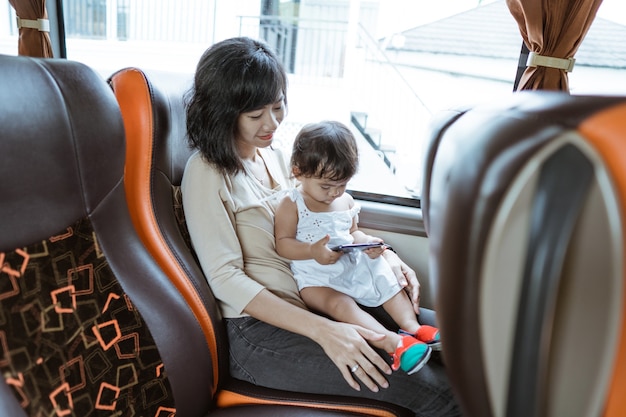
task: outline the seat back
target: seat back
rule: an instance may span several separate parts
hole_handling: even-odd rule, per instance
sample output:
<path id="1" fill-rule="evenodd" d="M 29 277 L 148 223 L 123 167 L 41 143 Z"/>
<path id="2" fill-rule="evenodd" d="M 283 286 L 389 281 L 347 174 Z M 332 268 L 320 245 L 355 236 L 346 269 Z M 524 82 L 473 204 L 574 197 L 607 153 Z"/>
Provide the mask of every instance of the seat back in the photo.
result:
<path id="1" fill-rule="evenodd" d="M 125 183 L 131 216 L 136 229 L 145 245 L 191 308 L 199 326 L 203 331 L 207 347 L 211 353 L 212 372 L 211 393 L 216 394 L 220 373 L 227 375 L 228 355 L 225 332 L 216 302 L 201 270 L 193 255 L 185 222 L 180 193 L 180 185 L 186 162 L 192 152 L 186 141 L 184 117 L 183 94 L 188 85 L 176 83 L 167 84 L 169 89 L 155 87 L 144 72 L 135 68 L 125 68 L 113 74 L 108 81 L 119 104 L 124 123 L 127 140 L 126 149 L 127 153 Z"/>
<path id="2" fill-rule="evenodd" d="M 583 97 L 551 92 L 527 92 L 516 94 L 507 101 L 466 110 L 433 136 L 438 138 L 427 197 L 430 223 L 430 278 L 436 282 L 437 313 L 445 346 L 443 355 L 453 384 L 467 416 L 617 416 L 626 414 L 626 402 L 620 394 L 626 382 L 626 309 L 624 257 L 626 228 L 626 97 Z"/>
<path id="3" fill-rule="evenodd" d="M 105 82 L 91 69 L 81 64 L 64 60 L 0 56 L 0 172 L 1 218 L 0 249 L 0 366 L 4 377 L 0 382 L 0 407 L 3 415 L 31 415 L 85 416 L 89 415 L 204 416 L 209 411 L 212 385 L 211 352 L 188 304 L 142 244 L 129 215 L 124 184 L 125 142 L 124 126 L 116 100 Z"/>
<path id="4" fill-rule="evenodd" d="M 325 395 L 312 395 L 269 389 L 231 378 L 228 372 L 228 352 L 227 341 L 216 302 L 193 254 L 188 238 L 179 199 L 180 185 L 185 165 L 191 152 L 186 142 L 186 136 L 183 96 L 189 86 L 184 83 L 174 83 L 158 74 L 149 74 L 137 68 L 127 68 L 114 73 L 108 80 L 119 102 L 127 135 L 126 187 L 135 227 L 154 257 L 159 261 L 194 312 L 199 324 L 203 329 L 207 345 L 212 352 L 214 401 L 219 409 L 238 409 L 242 406 L 261 405 L 265 407 L 288 406 L 293 416 L 297 412 L 321 414 L 341 412 L 384 417 L 411 415 L 407 409 L 390 404 L 371 400 Z M 273 408 L 265 408 L 269 416 Z"/>

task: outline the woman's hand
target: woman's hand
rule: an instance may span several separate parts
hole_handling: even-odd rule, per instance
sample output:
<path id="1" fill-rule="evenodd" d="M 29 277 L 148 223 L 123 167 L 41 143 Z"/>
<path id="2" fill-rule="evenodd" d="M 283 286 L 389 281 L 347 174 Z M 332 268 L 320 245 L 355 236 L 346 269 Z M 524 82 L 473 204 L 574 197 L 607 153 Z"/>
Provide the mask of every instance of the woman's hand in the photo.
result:
<path id="1" fill-rule="evenodd" d="M 353 389 L 360 391 L 359 380 L 373 392 L 378 392 L 380 387 L 386 388 L 390 385 L 382 373 L 391 374 L 391 369 L 388 363 L 370 346 L 368 342 L 375 343 L 384 339 L 385 335 L 371 331 L 359 326 L 335 321 L 296 306 L 280 298 L 265 288 L 247 305 L 244 311 L 251 316 L 270 324 L 305 336 L 319 344 L 330 359 L 340 371 L 346 381 Z"/>
<path id="2" fill-rule="evenodd" d="M 323 333 L 320 337 L 315 339 L 322 347 L 325 352 L 341 372 L 345 380 L 354 389 L 360 392 L 359 380 L 373 392 L 378 392 L 380 387 L 387 388 L 389 384 L 381 371 L 387 374 L 391 374 L 391 368 L 368 343 L 368 341 L 378 341 L 384 339 L 384 335 L 371 331 L 359 326 L 350 324 L 330 321 L 328 326 L 324 326 Z"/>
<path id="3" fill-rule="evenodd" d="M 400 284 L 408 294 L 413 306 L 415 313 L 419 315 L 420 289 L 420 284 L 417 278 L 415 271 L 408 266 L 396 253 L 390 250 L 385 250 L 383 256 L 390 265 Z"/>

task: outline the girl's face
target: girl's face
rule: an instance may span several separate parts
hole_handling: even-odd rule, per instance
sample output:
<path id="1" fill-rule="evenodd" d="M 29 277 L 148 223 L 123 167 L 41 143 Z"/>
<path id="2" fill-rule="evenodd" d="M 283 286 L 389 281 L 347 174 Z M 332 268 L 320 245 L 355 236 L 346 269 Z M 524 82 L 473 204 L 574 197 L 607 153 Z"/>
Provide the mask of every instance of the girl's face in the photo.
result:
<path id="1" fill-rule="evenodd" d="M 285 115 L 285 109 L 284 98 L 282 95 L 276 102 L 267 105 L 259 109 L 243 113 L 238 116 L 237 123 L 237 128 L 235 136 L 235 140 L 240 153 L 242 157 L 253 155 L 257 148 L 263 148 L 271 145 L 274 133 L 282 121 Z"/>
<path id="2" fill-rule="evenodd" d="M 323 205 L 329 205 L 338 198 L 343 195 L 346 189 L 349 179 L 339 181 L 335 181 L 328 179 L 316 177 L 309 177 L 297 176 L 297 178 L 301 184 L 302 191 L 308 195 L 314 201 Z"/>

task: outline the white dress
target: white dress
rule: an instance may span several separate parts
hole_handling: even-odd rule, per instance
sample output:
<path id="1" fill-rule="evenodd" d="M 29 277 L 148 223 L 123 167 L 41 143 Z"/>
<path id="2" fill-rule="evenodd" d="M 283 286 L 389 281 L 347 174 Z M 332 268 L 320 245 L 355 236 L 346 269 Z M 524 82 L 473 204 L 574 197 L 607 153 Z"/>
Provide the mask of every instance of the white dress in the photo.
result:
<path id="1" fill-rule="evenodd" d="M 322 265 L 313 260 L 293 260 L 290 265 L 299 289 L 318 286 L 332 288 L 350 296 L 360 304 L 369 307 L 380 306 L 401 290 L 399 283 L 387 262 L 381 257 L 371 259 L 361 251 L 354 251 L 343 254 L 335 264 Z M 352 219 L 360 212 L 360 206 L 356 204 L 350 210 L 331 212 L 313 212 L 308 209 L 300 192 L 296 189 L 291 189 L 288 193 L 289 198 L 296 202 L 298 210 L 298 223 L 296 237 L 299 240 L 313 243 L 321 239 L 327 234 L 331 236 L 328 246 L 353 243 L 353 236 L 349 233 L 352 223 Z"/>

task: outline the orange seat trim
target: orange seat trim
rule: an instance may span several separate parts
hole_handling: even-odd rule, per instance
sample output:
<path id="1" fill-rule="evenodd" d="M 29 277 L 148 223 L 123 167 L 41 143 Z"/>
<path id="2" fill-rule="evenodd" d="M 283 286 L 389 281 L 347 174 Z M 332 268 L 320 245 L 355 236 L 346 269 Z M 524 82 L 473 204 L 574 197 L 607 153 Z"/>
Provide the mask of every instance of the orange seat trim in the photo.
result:
<path id="1" fill-rule="evenodd" d="M 235 406 L 250 405 L 278 405 L 295 406 L 325 410 L 340 411 L 352 413 L 362 414 L 374 417 L 394 417 L 397 415 L 392 412 L 380 409 L 376 409 L 369 407 L 361 407 L 354 405 L 347 405 L 324 403 L 320 402 L 316 403 L 311 401 L 302 402 L 287 400 L 288 399 L 280 400 L 275 399 L 267 400 L 256 397 L 252 397 L 226 390 L 222 390 L 218 395 L 217 404 L 219 408 L 226 408 Z"/>
<path id="2" fill-rule="evenodd" d="M 618 204 L 620 204 L 622 224 L 622 235 L 626 237 L 626 104 L 620 104 L 600 112 L 587 119 L 579 126 L 578 130 L 596 149 L 600 153 L 611 173 L 616 188 Z M 621 417 L 626 416 L 626 365 L 626 303 L 623 303 L 621 316 L 622 326 L 618 340 L 618 346 L 611 383 L 608 390 L 604 417 Z M 622 296 L 622 300 L 626 301 L 626 262 L 623 267 L 624 290 Z M 622 258 L 626 261 L 626 246 Z"/>
<path id="3" fill-rule="evenodd" d="M 151 187 L 151 174 L 153 167 L 153 142 L 154 134 L 153 113 L 150 84 L 144 73 L 137 69 L 129 68 L 119 72 L 112 77 L 111 83 L 120 107 L 126 134 L 126 146 L 125 187 L 130 214 L 141 240 L 187 302 L 203 331 L 212 356 L 213 365 L 213 395 L 217 390 L 219 371 L 217 352 L 217 340 L 210 316 L 193 286 L 188 282 L 186 274 L 167 244 L 158 226 L 152 206 Z"/>

